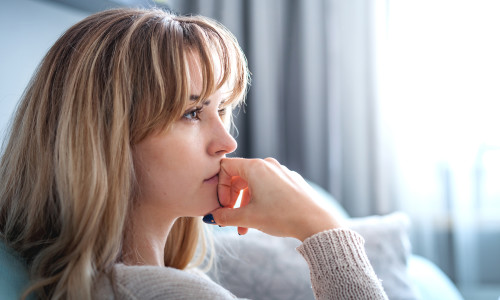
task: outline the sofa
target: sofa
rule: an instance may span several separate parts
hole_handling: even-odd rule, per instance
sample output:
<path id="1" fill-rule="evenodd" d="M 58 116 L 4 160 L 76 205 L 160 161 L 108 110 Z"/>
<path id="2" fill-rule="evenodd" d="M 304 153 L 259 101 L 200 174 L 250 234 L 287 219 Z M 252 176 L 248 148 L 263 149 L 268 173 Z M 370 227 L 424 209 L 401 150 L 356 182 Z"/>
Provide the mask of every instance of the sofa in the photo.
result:
<path id="1" fill-rule="evenodd" d="M 251 229 L 246 236 L 238 236 L 234 228 L 216 228 L 214 230 L 217 259 L 209 275 L 217 282 L 231 291 L 238 297 L 256 299 L 314 299 L 313 292 L 310 283 L 308 265 L 295 249 L 301 242 L 291 238 L 276 238 Z M 347 213 L 330 194 L 310 181 L 321 202 L 341 218 L 345 219 L 349 227 L 361 234 L 365 240 L 365 247 L 367 255 L 387 294 L 390 299 L 463 300 L 458 290 L 448 277 L 434 264 L 425 258 L 411 253 L 411 246 L 408 236 L 410 221 L 407 215 L 397 212 L 382 216 L 373 216 L 362 218 L 350 218 Z"/>
<path id="2" fill-rule="evenodd" d="M 269 236 L 253 229 L 245 236 L 238 236 L 234 228 L 219 228 L 214 226 L 215 249 L 217 258 L 208 274 L 211 278 L 231 291 L 238 297 L 254 299 L 314 299 L 309 279 L 309 270 L 304 260 L 294 249 L 299 245 L 299 241 L 289 238 L 280 238 Z M 463 300 L 457 289 L 445 274 L 429 260 L 411 253 L 411 247 L 407 233 L 410 223 L 408 217 L 402 213 L 394 213 L 384 216 L 373 216 L 365 218 L 350 218 L 343 208 L 334 200 L 332 196 L 318 186 L 311 183 L 324 205 L 335 212 L 338 216 L 346 219 L 350 227 L 358 232 L 364 237 L 367 254 L 390 299 Z M 18 299 L 21 292 L 28 282 L 27 270 L 21 258 L 0 240 L 0 299 Z"/>

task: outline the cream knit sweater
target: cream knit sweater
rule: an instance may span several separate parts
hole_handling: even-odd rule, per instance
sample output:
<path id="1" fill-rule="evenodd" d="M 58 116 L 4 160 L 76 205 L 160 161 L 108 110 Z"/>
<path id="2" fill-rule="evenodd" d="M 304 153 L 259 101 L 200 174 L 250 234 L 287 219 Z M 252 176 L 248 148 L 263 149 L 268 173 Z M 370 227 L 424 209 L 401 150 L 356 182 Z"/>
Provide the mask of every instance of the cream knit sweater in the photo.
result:
<path id="1" fill-rule="evenodd" d="M 297 249 L 307 262 L 310 269 L 312 285 L 316 299 L 388 299 L 366 256 L 363 238 L 353 231 L 346 229 L 335 229 L 316 234 L 306 240 Z M 227 290 L 214 282 L 207 276 L 196 272 L 184 271 L 166 267 L 142 266 L 128 266 L 121 264 L 116 264 L 110 276 L 103 275 L 97 281 L 94 292 L 96 299 L 233 299 L 237 298 Z"/>

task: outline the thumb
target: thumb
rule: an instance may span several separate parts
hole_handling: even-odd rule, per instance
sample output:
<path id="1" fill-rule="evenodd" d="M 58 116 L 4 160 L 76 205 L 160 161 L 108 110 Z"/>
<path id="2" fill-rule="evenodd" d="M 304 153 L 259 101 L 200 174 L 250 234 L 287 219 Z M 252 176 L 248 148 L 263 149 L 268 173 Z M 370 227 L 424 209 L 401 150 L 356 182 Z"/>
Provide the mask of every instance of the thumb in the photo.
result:
<path id="1" fill-rule="evenodd" d="M 223 226 L 235 226 L 248 227 L 246 223 L 247 217 L 247 207 L 241 207 L 239 208 L 219 208 L 213 211 L 208 215 L 207 215 L 202 219 L 205 223 Z"/>

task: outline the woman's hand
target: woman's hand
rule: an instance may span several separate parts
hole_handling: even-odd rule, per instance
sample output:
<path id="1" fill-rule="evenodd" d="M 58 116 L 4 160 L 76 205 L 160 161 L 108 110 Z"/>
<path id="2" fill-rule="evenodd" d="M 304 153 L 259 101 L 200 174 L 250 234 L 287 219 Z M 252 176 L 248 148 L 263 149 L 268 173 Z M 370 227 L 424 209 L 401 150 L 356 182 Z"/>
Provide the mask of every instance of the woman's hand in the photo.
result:
<path id="1" fill-rule="evenodd" d="M 211 213 L 216 224 L 223 226 L 239 226 L 238 230 L 239 234 L 245 234 L 248 227 L 257 229 L 268 234 L 276 236 L 294 237 L 302 241 L 316 233 L 326 230 L 341 227 L 339 220 L 314 199 L 315 195 L 313 190 L 300 175 L 279 164 L 275 159 L 269 158 L 264 160 L 258 159 L 224 158 L 221 162 L 221 170 L 219 174 L 218 194 L 220 203 L 224 208 L 216 209 Z M 233 208 L 242 189 L 243 191 L 240 208 Z M 211 218 L 207 215 L 204 220 Z"/>

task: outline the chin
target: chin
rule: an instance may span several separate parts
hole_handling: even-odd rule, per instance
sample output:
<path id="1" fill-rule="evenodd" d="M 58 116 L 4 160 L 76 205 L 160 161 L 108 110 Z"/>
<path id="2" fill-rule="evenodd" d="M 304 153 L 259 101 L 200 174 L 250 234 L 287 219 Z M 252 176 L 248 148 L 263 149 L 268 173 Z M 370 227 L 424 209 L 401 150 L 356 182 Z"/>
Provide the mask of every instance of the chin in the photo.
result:
<path id="1" fill-rule="evenodd" d="M 204 191 L 205 196 L 201 196 L 202 202 L 199 206 L 201 208 L 205 215 L 211 212 L 216 209 L 221 207 L 218 199 L 216 185 L 215 188 L 212 188 L 206 191 Z"/>
<path id="2" fill-rule="evenodd" d="M 197 204 L 196 210 L 191 210 L 188 214 L 187 212 L 185 216 L 199 217 L 202 217 L 206 215 L 219 208 L 220 208 L 220 206 L 217 200 L 211 201 L 210 199 L 210 203 L 206 202 L 201 204 Z"/>
<path id="3" fill-rule="evenodd" d="M 205 203 L 204 208 L 202 216 L 203 216 L 221 207 L 217 198 L 215 196 L 214 198 L 207 201 L 207 203 Z"/>

